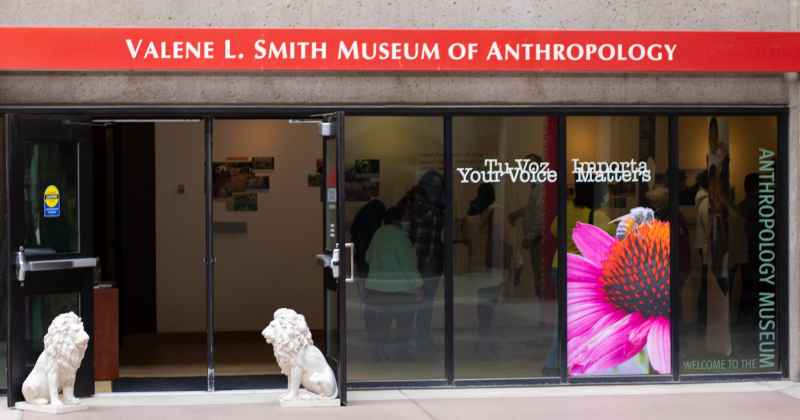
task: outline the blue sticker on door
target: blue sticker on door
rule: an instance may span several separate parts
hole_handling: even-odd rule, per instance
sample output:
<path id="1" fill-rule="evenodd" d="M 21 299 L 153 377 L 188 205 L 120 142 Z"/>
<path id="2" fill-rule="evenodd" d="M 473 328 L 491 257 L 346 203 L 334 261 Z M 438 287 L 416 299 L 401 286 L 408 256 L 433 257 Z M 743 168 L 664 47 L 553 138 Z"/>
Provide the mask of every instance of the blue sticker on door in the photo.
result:
<path id="1" fill-rule="evenodd" d="M 51 185 L 46 188 L 44 195 L 44 217 L 60 217 L 60 196 L 58 188 L 53 185 Z"/>

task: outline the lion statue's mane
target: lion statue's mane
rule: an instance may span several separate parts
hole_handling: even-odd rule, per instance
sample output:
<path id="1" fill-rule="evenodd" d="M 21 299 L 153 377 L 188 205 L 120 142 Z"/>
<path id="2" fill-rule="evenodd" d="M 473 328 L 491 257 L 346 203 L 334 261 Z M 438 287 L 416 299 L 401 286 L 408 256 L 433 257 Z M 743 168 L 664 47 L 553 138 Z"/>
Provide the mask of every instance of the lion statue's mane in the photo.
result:
<path id="1" fill-rule="evenodd" d="M 71 312 L 59 315 L 48 328 L 48 332 L 44 337 L 44 352 L 48 354 L 46 370 L 49 371 L 55 367 L 57 362 L 63 368 L 73 374 L 78 370 L 85 353 L 85 348 L 81 349 L 77 348 L 74 337 L 69 334 L 70 329 L 74 325 L 83 323 L 75 313 Z"/>
<path id="2" fill-rule="evenodd" d="M 300 351 L 313 344 L 312 336 L 305 319 L 303 315 L 297 314 L 294 310 L 283 308 L 275 311 L 274 318 L 281 327 L 278 336 L 273 344 L 274 353 L 278 363 L 282 370 L 282 373 L 287 374 L 286 369 L 289 365 L 290 360 L 296 356 Z"/>

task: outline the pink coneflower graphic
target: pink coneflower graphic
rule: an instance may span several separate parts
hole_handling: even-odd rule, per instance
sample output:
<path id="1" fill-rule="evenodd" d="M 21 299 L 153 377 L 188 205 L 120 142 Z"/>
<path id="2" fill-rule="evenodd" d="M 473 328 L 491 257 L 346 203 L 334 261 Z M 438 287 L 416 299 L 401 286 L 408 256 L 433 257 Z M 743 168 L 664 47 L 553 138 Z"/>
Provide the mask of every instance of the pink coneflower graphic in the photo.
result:
<path id="1" fill-rule="evenodd" d="M 671 373 L 669 285 L 670 281 L 669 224 L 657 220 L 651 225 L 642 225 L 636 233 L 620 241 L 593 225 L 578 223 L 573 232 L 573 240 L 583 256 L 567 254 L 568 367 L 571 375 L 596 373 L 628 361 L 646 346 L 652 368 L 663 375 Z"/>

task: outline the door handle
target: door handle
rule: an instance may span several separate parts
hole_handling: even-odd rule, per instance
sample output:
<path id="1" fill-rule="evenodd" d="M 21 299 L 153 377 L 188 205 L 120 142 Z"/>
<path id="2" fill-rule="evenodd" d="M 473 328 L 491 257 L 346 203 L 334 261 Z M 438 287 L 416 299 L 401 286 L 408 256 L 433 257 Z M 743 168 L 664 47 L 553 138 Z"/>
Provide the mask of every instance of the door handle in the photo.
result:
<path id="1" fill-rule="evenodd" d="M 334 249 L 332 254 L 319 254 L 316 256 L 317 264 L 325 268 L 331 268 L 333 278 L 338 279 L 339 275 L 339 249 Z"/>
<path id="2" fill-rule="evenodd" d="M 317 128 L 317 132 L 318 136 L 331 136 L 331 123 L 322 121 L 314 120 L 315 121 L 307 120 L 296 120 L 290 119 L 289 122 L 291 124 L 318 124 Z"/>
<path id="3" fill-rule="evenodd" d="M 323 267 L 330 267 L 331 265 L 331 256 L 326 254 L 318 254 L 316 257 L 317 264 Z"/>
<path id="4" fill-rule="evenodd" d="M 24 254 L 24 247 L 20 247 L 20 251 L 16 253 L 16 260 L 15 264 L 17 272 L 18 279 L 21 283 L 25 280 L 26 272 L 45 271 L 67 269 L 91 267 L 95 267 L 97 263 L 96 258 L 64 259 L 59 260 L 27 261 Z"/>
<path id="5" fill-rule="evenodd" d="M 25 279 L 25 273 L 29 270 L 29 266 L 24 254 L 24 247 L 20 246 L 19 250 L 16 254 L 16 258 L 15 262 L 16 270 L 18 281 L 23 282 Z"/>
<path id="6" fill-rule="evenodd" d="M 333 277 L 337 279 L 340 277 L 340 269 L 341 253 L 337 243 L 337 248 L 333 250 L 332 255 L 324 254 L 319 254 L 316 256 L 317 264 L 326 268 L 331 268 Z M 350 276 L 345 276 L 345 282 L 355 282 L 354 253 L 354 243 L 346 243 L 344 248 L 349 249 L 350 257 Z"/>
<path id="7" fill-rule="evenodd" d="M 354 243 L 346 243 L 345 246 L 346 249 L 349 248 L 350 260 L 350 276 L 345 278 L 345 282 L 350 283 L 354 282 L 355 281 L 355 277 L 354 254 Z"/>

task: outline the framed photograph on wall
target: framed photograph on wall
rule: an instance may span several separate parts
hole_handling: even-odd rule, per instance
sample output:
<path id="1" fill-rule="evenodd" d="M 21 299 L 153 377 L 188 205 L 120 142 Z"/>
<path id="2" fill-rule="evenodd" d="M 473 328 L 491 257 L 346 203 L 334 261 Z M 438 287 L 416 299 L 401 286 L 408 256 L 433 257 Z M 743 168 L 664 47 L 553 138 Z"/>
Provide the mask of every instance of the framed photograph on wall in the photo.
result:
<path id="1" fill-rule="evenodd" d="M 232 200 L 226 203 L 226 211 L 243 212 L 257 211 L 257 199 L 258 195 L 250 193 L 243 193 L 239 194 L 233 194 Z"/>
<path id="2" fill-rule="evenodd" d="M 248 176 L 246 180 L 246 188 L 245 192 L 250 193 L 269 193 L 269 176 L 260 176 L 254 175 L 252 176 Z"/>
<path id="3" fill-rule="evenodd" d="M 274 172 L 274 157 L 253 157 L 252 161 L 253 173 L 270 173 Z"/>
<path id="4" fill-rule="evenodd" d="M 232 194 L 245 192 L 247 177 L 251 176 L 252 170 L 251 162 L 212 162 L 212 169 L 213 170 L 212 179 L 213 201 L 232 201 Z"/>

